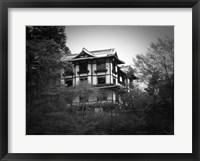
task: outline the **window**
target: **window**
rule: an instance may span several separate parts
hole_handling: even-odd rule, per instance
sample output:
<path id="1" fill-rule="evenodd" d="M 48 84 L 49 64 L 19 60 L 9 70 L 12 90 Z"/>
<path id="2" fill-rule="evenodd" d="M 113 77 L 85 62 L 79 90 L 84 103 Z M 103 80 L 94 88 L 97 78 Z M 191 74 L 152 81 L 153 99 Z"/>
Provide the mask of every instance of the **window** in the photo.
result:
<path id="1" fill-rule="evenodd" d="M 101 60 L 97 60 L 97 62 L 96 66 L 97 66 L 95 71 L 96 73 L 99 72 L 107 72 L 106 66 L 105 59 L 99 59 Z"/>
<path id="2" fill-rule="evenodd" d="M 81 62 L 79 65 L 79 72 L 87 72 L 88 70 L 88 66 L 87 62 Z"/>
<path id="3" fill-rule="evenodd" d="M 106 80 L 105 76 L 103 77 L 98 77 L 97 79 L 97 83 L 100 84 L 106 84 Z"/>
<path id="4" fill-rule="evenodd" d="M 106 70 L 106 64 L 104 60 L 98 60 L 97 63 L 97 71 Z"/>
<path id="5" fill-rule="evenodd" d="M 81 82 L 89 80 L 86 78 L 88 77 L 80 77 L 80 80 Z"/>
<path id="6" fill-rule="evenodd" d="M 71 79 L 65 79 L 65 82 L 66 86 L 70 87 L 71 86 L 73 85 L 73 80 Z"/>
<path id="7" fill-rule="evenodd" d="M 114 77 L 113 79 L 113 83 L 115 86 L 116 82 L 116 79 Z"/>
<path id="8" fill-rule="evenodd" d="M 69 75 L 73 75 L 73 71 L 65 71 L 64 75 L 66 76 Z"/>
<path id="9" fill-rule="evenodd" d="M 105 70 L 106 68 L 106 63 L 98 63 L 97 66 L 97 70 Z"/>
<path id="10" fill-rule="evenodd" d="M 119 95 L 120 94 L 116 93 L 116 102 L 119 102 Z"/>
<path id="11" fill-rule="evenodd" d="M 114 74 L 116 72 L 115 65 L 114 61 L 112 64 L 113 68 L 112 72 L 113 71 Z"/>

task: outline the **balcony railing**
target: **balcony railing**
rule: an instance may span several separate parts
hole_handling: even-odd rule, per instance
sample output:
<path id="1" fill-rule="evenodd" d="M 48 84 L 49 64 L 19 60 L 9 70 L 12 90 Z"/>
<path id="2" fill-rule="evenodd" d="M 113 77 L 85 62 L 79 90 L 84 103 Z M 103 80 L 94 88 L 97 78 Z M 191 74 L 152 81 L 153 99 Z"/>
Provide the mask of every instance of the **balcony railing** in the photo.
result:
<path id="1" fill-rule="evenodd" d="M 126 86 L 126 84 L 127 83 L 123 82 L 118 81 L 119 84 L 123 86 Z"/>
<path id="2" fill-rule="evenodd" d="M 107 69 L 98 69 L 93 72 L 97 73 L 102 72 L 107 72 Z"/>
<path id="3" fill-rule="evenodd" d="M 70 72 L 65 72 L 64 75 L 66 76 L 70 75 L 74 75 L 74 72 L 72 71 Z"/>
<path id="4" fill-rule="evenodd" d="M 89 73 L 89 70 L 82 70 L 84 71 L 79 71 L 77 72 L 78 74 Z"/>

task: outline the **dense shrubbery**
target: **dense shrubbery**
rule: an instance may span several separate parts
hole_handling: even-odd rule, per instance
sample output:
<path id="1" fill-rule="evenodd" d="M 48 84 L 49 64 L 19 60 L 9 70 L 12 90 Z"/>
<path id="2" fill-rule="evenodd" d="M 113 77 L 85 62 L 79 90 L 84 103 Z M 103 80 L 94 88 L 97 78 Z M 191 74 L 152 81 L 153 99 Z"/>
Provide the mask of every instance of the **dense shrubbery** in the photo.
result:
<path id="1" fill-rule="evenodd" d="M 151 104 L 146 107 L 146 110 L 140 111 L 136 113 L 133 111 L 128 111 L 123 107 L 116 104 L 96 104 L 88 106 L 83 113 L 81 107 L 77 106 L 67 107 L 62 107 L 58 105 L 56 107 L 54 103 L 48 103 L 42 104 L 38 102 L 31 107 L 27 107 L 27 134 L 30 135 L 147 135 L 162 134 L 164 135 L 169 134 L 173 134 L 173 110 L 165 110 L 171 106 L 162 102 L 155 104 Z M 100 107 L 103 109 L 95 112 L 95 109 Z"/>

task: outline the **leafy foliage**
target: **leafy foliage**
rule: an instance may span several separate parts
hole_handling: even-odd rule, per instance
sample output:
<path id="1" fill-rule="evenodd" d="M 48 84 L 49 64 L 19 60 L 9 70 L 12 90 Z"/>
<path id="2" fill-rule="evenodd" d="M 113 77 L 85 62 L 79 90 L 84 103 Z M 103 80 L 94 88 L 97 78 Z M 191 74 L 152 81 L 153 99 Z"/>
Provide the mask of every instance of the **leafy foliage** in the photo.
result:
<path id="1" fill-rule="evenodd" d="M 160 79 L 164 79 L 167 78 L 174 73 L 174 40 L 172 39 L 165 39 L 167 40 L 158 39 L 156 43 L 152 43 L 151 42 L 150 47 L 147 52 L 148 53 L 142 54 L 138 54 L 134 60 L 135 66 L 141 77 L 143 81 L 149 81 L 152 77 L 153 74 L 158 74 Z"/>
<path id="2" fill-rule="evenodd" d="M 41 105 L 37 105 L 38 108 L 33 109 L 31 112 L 27 112 L 30 114 L 27 127 L 27 135 L 31 134 L 32 135 L 129 135 L 138 133 L 136 128 L 140 126 L 140 119 L 133 113 L 126 113 L 118 111 L 118 112 L 112 110 L 116 108 L 116 104 L 103 104 L 101 105 L 103 109 L 108 109 L 108 112 L 96 113 L 95 114 L 94 109 L 87 108 L 83 118 L 82 112 L 79 107 L 74 106 L 72 107 L 73 111 L 67 108 L 57 109 L 59 108 L 52 109 L 46 104 Z M 108 108 L 112 106 L 114 108 Z M 94 107 L 96 106 L 91 106 Z"/>
<path id="3" fill-rule="evenodd" d="M 141 80 L 147 84 L 147 88 L 145 89 L 149 95 L 152 99 L 146 107 L 144 115 L 145 125 L 140 129 L 145 131 L 148 129 L 149 133 L 154 134 L 174 134 L 174 40 L 168 38 L 164 40 L 158 39 L 156 43 L 151 43 L 150 47 L 146 53 L 137 55 L 134 61 L 136 69 L 140 76 Z"/>
<path id="4" fill-rule="evenodd" d="M 70 50 L 66 47 L 66 43 L 65 26 L 27 26 L 26 29 L 26 75 L 27 103 L 32 103 L 36 99 L 42 94 L 54 94 L 59 89 L 60 85 L 60 80 L 59 82 L 61 68 L 65 67 L 66 68 L 71 69 L 71 65 L 68 63 L 64 63 L 66 64 L 60 62 L 60 58 L 65 54 L 70 54 Z"/>
<path id="5" fill-rule="evenodd" d="M 139 75 L 140 75 L 140 80 L 146 83 L 148 86 L 147 90 L 150 94 L 155 96 L 155 95 L 159 93 L 158 91 L 166 85 L 167 88 L 167 85 L 170 91 L 170 96 L 173 101 L 173 95 L 174 83 L 173 79 L 174 73 L 174 40 L 172 39 L 168 39 L 168 38 L 164 40 L 158 39 L 156 43 L 151 43 L 149 48 L 146 54 L 138 54 L 134 60 L 135 66 Z"/>

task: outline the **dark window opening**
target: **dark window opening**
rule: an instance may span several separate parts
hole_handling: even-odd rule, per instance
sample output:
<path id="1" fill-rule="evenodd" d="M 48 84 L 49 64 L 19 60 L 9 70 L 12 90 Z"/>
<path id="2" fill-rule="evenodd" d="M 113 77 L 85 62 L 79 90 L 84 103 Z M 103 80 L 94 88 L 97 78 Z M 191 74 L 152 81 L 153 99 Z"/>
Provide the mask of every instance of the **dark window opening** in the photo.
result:
<path id="1" fill-rule="evenodd" d="M 81 62 L 79 65 L 79 72 L 87 72 L 88 70 L 88 66 L 87 62 Z"/>
<path id="2" fill-rule="evenodd" d="M 106 63 L 98 63 L 97 66 L 97 70 L 105 70 L 106 68 Z"/>
<path id="3" fill-rule="evenodd" d="M 80 80 L 81 82 L 86 81 L 88 81 L 87 77 L 81 77 Z"/>
<path id="4" fill-rule="evenodd" d="M 114 77 L 113 79 L 113 83 L 115 86 L 116 82 L 116 79 Z"/>
<path id="5" fill-rule="evenodd" d="M 66 86 L 70 87 L 71 86 L 73 85 L 73 80 L 71 79 L 65 79 L 65 82 Z"/>
<path id="6" fill-rule="evenodd" d="M 106 84 L 106 78 L 104 77 L 98 77 L 97 79 L 97 83 L 100 84 Z"/>
<path id="7" fill-rule="evenodd" d="M 112 66 L 113 64 L 113 70 L 112 70 L 115 74 L 116 71 L 115 67 L 115 63 L 113 61 Z"/>
<path id="8" fill-rule="evenodd" d="M 97 61 L 97 71 L 106 70 L 106 65 L 105 61 Z"/>
<path id="9" fill-rule="evenodd" d="M 121 81 L 121 77 L 118 73 L 118 83 L 122 82 Z"/>
<path id="10" fill-rule="evenodd" d="M 116 102 L 119 102 L 119 94 L 116 93 Z"/>
<path id="11" fill-rule="evenodd" d="M 73 75 L 73 71 L 65 71 L 64 75 L 66 76 L 69 75 Z"/>

